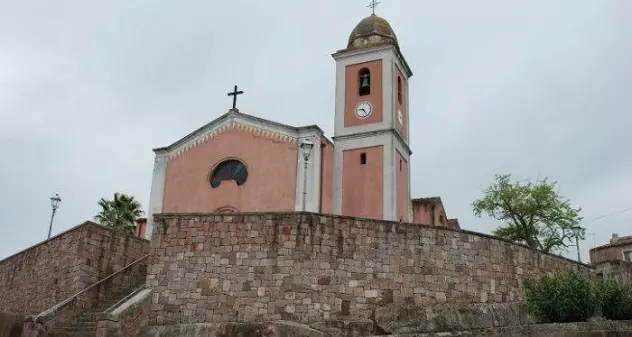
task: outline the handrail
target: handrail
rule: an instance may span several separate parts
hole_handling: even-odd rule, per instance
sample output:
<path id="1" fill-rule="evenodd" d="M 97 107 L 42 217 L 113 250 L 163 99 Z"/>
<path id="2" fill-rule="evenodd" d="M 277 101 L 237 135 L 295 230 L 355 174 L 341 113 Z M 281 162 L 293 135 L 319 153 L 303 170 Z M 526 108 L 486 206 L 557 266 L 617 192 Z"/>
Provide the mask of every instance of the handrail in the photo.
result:
<path id="1" fill-rule="evenodd" d="M 142 284 L 142 285 L 133 290 L 133 291 L 117 302 L 108 308 L 103 311 L 103 312 L 107 313 L 111 311 L 127 301 L 128 300 L 137 294 L 142 290 L 146 288 L 146 284 Z"/>
<path id="2" fill-rule="evenodd" d="M 36 322 L 42 317 L 44 317 L 56 312 L 58 310 L 74 300 L 79 296 L 88 291 L 98 286 L 108 280 L 128 269 L 149 256 L 151 254 L 147 254 L 134 261 L 122 268 L 108 276 L 100 280 L 88 287 L 71 296 L 63 301 L 44 311 L 33 318 L 33 321 Z"/>

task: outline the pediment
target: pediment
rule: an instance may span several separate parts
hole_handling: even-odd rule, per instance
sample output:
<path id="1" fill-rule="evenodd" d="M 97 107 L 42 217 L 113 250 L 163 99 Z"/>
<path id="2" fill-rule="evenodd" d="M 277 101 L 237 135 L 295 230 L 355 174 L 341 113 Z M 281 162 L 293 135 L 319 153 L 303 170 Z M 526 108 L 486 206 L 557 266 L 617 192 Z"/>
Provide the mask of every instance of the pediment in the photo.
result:
<path id="1" fill-rule="evenodd" d="M 292 144 L 296 144 L 301 134 L 305 130 L 313 130 L 322 136 L 323 132 L 319 127 L 314 125 L 301 127 L 295 127 L 260 118 L 239 112 L 235 110 L 232 110 L 227 113 L 212 121 L 172 144 L 166 147 L 154 149 L 155 154 L 165 156 L 172 158 L 182 154 L 190 149 L 231 130 L 239 130 L 249 132 L 255 135 Z"/>

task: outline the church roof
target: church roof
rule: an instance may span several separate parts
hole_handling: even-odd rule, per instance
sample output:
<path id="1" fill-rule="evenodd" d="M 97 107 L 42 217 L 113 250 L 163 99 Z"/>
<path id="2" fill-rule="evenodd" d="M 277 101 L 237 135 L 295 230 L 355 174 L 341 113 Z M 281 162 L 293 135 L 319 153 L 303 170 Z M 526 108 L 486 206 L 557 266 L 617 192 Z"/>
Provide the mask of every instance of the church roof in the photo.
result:
<path id="1" fill-rule="evenodd" d="M 362 19 L 355 27 L 352 31 L 349 37 L 347 47 L 333 54 L 334 58 L 351 53 L 362 52 L 381 47 L 391 47 L 395 49 L 397 56 L 401 63 L 408 77 L 413 75 L 412 71 L 402 54 L 396 34 L 387 20 L 374 14 Z"/>
<path id="2" fill-rule="evenodd" d="M 170 152 L 184 145 L 194 142 L 202 136 L 233 120 L 238 120 L 280 131 L 285 133 L 292 134 L 297 136 L 304 131 L 314 131 L 324 137 L 324 132 L 318 125 L 309 125 L 297 127 L 258 117 L 240 112 L 236 109 L 232 109 L 223 115 L 208 123 L 168 146 L 154 149 L 152 150 L 156 153 Z"/>
<path id="3" fill-rule="evenodd" d="M 398 40 L 393 30 L 388 21 L 374 14 L 372 14 L 359 22 L 353 30 L 349 38 L 347 49 L 352 49 L 364 47 L 368 45 L 389 44 L 398 45 Z"/>

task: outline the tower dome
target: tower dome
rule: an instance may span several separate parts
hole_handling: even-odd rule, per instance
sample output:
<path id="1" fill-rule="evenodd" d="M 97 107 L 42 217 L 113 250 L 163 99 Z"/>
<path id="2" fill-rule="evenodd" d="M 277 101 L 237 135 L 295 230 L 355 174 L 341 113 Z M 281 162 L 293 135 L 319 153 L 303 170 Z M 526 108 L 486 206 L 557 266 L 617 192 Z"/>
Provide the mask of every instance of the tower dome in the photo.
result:
<path id="1" fill-rule="evenodd" d="M 397 38 L 389 23 L 384 19 L 373 14 L 360 21 L 356 27 L 353 30 L 349 38 L 347 49 L 352 49 L 385 44 L 392 44 L 397 46 L 398 44 Z"/>

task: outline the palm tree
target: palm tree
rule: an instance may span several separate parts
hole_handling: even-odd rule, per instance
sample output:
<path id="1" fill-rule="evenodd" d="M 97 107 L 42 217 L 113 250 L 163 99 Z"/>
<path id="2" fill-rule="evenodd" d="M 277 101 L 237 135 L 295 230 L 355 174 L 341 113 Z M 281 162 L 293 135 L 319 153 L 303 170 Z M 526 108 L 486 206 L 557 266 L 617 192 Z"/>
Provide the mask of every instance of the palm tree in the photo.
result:
<path id="1" fill-rule="evenodd" d="M 116 192 L 113 200 L 107 200 L 103 198 L 97 203 L 101 207 L 101 211 L 95 216 L 95 220 L 105 226 L 109 226 L 121 233 L 129 235 L 133 235 L 136 227 L 136 220 L 142 216 L 143 214 L 140 203 L 131 196 L 130 196 Z"/>

